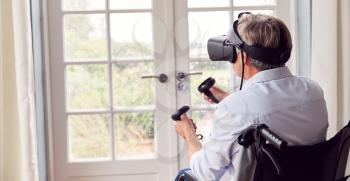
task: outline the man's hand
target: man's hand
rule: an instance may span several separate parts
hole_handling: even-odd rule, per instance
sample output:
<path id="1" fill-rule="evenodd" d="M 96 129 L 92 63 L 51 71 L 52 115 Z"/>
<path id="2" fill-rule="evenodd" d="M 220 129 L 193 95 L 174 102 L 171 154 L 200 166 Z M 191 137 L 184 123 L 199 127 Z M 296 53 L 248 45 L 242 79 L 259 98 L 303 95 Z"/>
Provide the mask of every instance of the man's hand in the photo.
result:
<path id="1" fill-rule="evenodd" d="M 216 98 L 220 101 L 221 101 L 226 97 L 230 94 L 229 93 L 215 86 L 214 86 L 209 89 Z M 208 102 L 212 104 L 214 103 L 213 100 L 210 99 L 210 98 L 203 94 L 204 99 Z"/>
<path id="2" fill-rule="evenodd" d="M 184 138 L 187 144 L 189 160 L 195 152 L 199 151 L 202 147 L 201 143 L 198 140 L 196 133 L 196 126 L 193 122 L 193 120 L 188 118 L 186 114 L 184 114 L 180 116 L 181 120 L 175 122 L 175 126 L 176 132 Z"/>
<path id="3" fill-rule="evenodd" d="M 185 139 L 189 137 L 190 136 L 196 135 L 196 128 L 197 128 L 192 119 L 189 119 L 187 116 L 187 114 L 184 114 L 180 116 L 181 120 L 175 122 L 175 128 L 177 133 Z"/>

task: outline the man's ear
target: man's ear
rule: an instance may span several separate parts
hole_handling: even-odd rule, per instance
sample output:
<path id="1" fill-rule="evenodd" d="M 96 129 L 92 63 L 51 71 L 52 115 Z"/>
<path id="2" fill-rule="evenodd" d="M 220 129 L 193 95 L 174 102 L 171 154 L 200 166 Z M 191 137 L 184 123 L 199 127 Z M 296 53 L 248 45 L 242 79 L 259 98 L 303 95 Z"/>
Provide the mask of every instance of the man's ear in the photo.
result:
<path id="1" fill-rule="evenodd" d="M 250 57 L 247 53 L 243 51 L 243 56 L 244 56 L 243 60 L 245 65 L 251 65 L 250 58 Z"/>

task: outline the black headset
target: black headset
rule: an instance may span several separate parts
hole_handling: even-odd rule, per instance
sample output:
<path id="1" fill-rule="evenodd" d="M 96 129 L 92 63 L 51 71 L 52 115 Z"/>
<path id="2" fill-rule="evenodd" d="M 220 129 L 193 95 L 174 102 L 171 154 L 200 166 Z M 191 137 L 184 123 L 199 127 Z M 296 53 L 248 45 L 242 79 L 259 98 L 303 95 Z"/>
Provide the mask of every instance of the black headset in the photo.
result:
<path id="1" fill-rule="evenodd" d="M 244 42 L 239 35 L 237 29 L 238 24 L 239 20 L 244 14 L 253 14 L 249 12 L 243 12 L 238 15 L 238 19 L 234 22 L 232 27 L 226 35 L 215 37 L 209 38 L 207 45 L 207 49 L 209 56 L 212 61 L 228 61 L 232 63 L 236 63 L 237 55 L 236 48 L 238 48 L 241 52 L 244 51 L 252 58 L 270 65 L 280 65 L 286 63 L 290 57 L 291 53 L 291 49 L 287 48 L 286 40 L 284 34 L 284 30 L 280 27 L 280 37 L 279 46 L 276 48 L 267 48 L 256 45 L 249 45 Z M 243 53 L 241 53 L 242 65 L 242 75 L 240 89 L 241 91 L 244 77 L 244 68 Z"/>

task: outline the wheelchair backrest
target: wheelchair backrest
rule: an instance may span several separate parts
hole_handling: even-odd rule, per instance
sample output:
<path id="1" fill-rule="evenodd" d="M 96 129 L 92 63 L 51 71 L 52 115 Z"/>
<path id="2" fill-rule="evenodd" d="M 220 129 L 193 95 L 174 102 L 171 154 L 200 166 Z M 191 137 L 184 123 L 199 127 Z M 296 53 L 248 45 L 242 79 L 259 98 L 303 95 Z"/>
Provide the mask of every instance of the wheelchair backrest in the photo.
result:
<path id="1" fill-rule="evenodd" d="M 279 163 L 281 170 L 281 174 L 278 175 L 275 168 L 268 155 L 260 151 L 257 161 L 257 166 L 255 170 L 254 181 L 296 181 L 294 180 L 303 181 L 308 181 L 312 180 L 319 181 L 332 181 L 344 177 L 349 150 L 350 142 L 350 121 L 349 124 L 340 131 L 332 138 L 328 141 L 313 145 L 293 146 L 288 146 L 285 150 L 281 151 L 271 145 L 267 144 L 263 145 L 264 149 L 268 149 Z"/>
<path id="2" fill-rule="evenodd" d="M 336 179 L 340 179 L 340 178 L 344 177 L 346 169 L 348 158 L 350 146 L 350 120 L 347 126 L 343 128 L 342 132 L 342 144 L 340 148 L 340 153 L 339 158 L 338 165 L 336 173 Z"/>

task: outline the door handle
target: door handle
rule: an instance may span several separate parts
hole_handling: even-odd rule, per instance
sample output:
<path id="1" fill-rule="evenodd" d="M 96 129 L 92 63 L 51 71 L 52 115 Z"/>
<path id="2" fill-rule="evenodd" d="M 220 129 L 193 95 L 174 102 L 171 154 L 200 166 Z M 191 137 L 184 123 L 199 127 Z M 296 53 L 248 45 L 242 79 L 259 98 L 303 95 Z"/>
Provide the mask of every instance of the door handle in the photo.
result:
<path id="1" fill-rule="evenodd" d="M 141 76 L 142 79 L 155 78 L 159 80 L 159 82 L 164 83 L 168 80 L 168 76 L 165 74 L 161 74 L 159 75 L 145 75 Z"/>
<path id="2" fill-rule="evenodd" d="M 200 72 L 193 72 L 187 73 L 179 72 L 177 75 L 177 80 L 182 81 L 184 81 L 185 78 L 189 76 L 196 75 L 201 75 L 204 73 Z"/>

